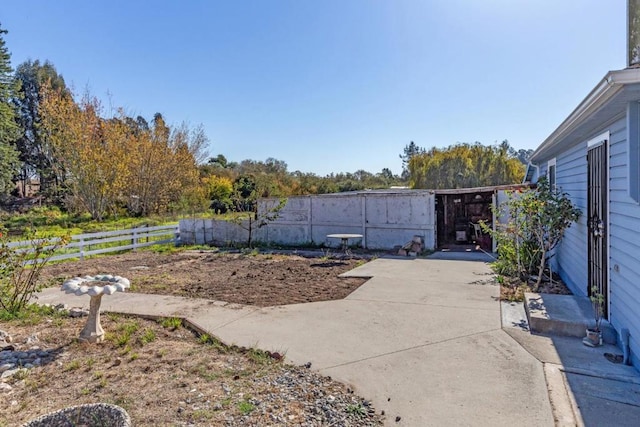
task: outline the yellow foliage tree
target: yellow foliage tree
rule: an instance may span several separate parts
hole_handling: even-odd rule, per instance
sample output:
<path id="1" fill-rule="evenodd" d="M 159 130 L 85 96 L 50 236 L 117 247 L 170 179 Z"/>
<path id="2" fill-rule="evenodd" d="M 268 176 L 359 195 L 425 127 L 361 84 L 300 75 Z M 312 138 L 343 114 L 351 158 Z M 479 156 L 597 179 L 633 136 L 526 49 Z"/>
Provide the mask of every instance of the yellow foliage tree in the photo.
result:
<path id="1" fill-rule="evenodd" d="M 408 161 L 408 168 L 410 176 L 410 184 L 412 188 L 444 189 L 449 188 L 466 188 L 518 183 L 522 181 L 524 174 L 524 166 L 516 156 L 512 154 L 508 142 L 504 142 L 495 146 L 484 146 L 478 143 L 474 144 L 458 144 L 442 149 L 434 147 L 426 151 L 414 154 Z"/>
<path id="2" fill-rule="evenodd" d="M 185 125 L 173 130 L 167 125 L 160 114 L 156 114 L 151 127 L 126 117 L 121 109 L 116 117 L 105 119 L 99 100 L 86 94 L 77 104 L 72 96 L 52 89 L 44 85 L 43 90 L 41 112 L 43 129 L 50 138 L 68 193 L 65 203 L 68 208 L 78 211 L 88 211 L 96 220 L 102 220 L 107 213 L 116 213 L 121 206 L 127 206 L 132 213 L 144 216 L 154 213 L 163 213 L 174 207 L 197 206 L 201 209 L 206 200 L 205 191 L 200 188 L 199 173 L 195 156 L 207 141 L 200 127 L 193 132 Z"/>
<path id="3" fill-rule="evenodd" d="M 116 209 L 118 199 L 127 182 L 128 170 L 126 163 L 126 146 L 127 130 L 118 120 L 103 120 L 100 116 L 102 110 L 99 100 L 86 94 L 77 105 L 72 97 L 51 89 L 46 84 L 43 89 L 43 98 L 41 106 L 42 127 L 49 137 L 68 191 L 66 203 L 70 209 L 80 211 L 87 210 L 96 220 L 102 220 L 107 213 Z"/>

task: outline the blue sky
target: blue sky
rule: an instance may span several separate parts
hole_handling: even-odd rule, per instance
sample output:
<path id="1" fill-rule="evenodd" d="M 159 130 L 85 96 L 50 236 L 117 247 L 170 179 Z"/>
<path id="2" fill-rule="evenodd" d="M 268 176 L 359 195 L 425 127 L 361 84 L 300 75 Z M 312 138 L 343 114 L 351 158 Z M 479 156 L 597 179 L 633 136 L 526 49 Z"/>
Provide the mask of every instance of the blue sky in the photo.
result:
<path id="1" fill-rule="evenodd" d="M 440 0 L 204 1 L 24 1 L 3 2 L 0 19 L 14 67 L 28 59 L 50 60 L 79 93 L 87 88 L 107 106 L 124 107 L 128 114 L 150 117 L 160 111 L 170 123 L 203 124 L 210 141 L 210 155 L 223 154 L 230 160 L 278 158 L 287 162 L 289 170 L 318 173 L 366 171 L 377 172 L 386 167 L 398 174 L 402 168 L 398 156 L 411 140 L 424 147 L 479 141 L 489 145 L 507 138 L 515 148 L 534 148 L 554 130 L 609 70 L 626 67 L 626 0 Z"/>

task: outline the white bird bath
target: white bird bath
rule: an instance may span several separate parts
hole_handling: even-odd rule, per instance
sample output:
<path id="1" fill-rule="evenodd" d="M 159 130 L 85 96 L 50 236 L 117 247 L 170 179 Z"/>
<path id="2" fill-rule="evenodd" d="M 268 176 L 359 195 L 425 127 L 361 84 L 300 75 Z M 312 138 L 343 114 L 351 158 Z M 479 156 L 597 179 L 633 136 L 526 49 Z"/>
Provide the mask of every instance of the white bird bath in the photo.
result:
<path id="1" fill-rule="evenodd" d="M 130 288 L 130 281 L 124 277 L 108 275 L 97 275 L 91 276 L 77 277 L 66 280 L 62 285 L 61 290 L 68 294 L 73 294 L 80 296 L 87 294 L 91 297 L 89 316 L 86 324 L 80 334 L 79 339 L 82 342 L 98 343 L 104 341 L 104 331 L 100 324 L 100 310 L 101 299 L 103 295 L 110 295 L 116 292 L 124 292 L 126 288 Z"/>

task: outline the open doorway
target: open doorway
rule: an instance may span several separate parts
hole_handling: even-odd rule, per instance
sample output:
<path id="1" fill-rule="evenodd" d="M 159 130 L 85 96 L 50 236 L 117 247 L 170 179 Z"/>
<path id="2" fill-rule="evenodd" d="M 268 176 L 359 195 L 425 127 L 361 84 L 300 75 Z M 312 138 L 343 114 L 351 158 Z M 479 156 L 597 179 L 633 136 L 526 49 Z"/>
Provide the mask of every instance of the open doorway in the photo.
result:
<path id="1" fill-rule="evenodd" d="M 494 191 L 475 191 L 471 189 L 459 190 L 441 190 L 436 192 L 437 243 L 438 249 L 453 250 L 475 250 L 492 251 L 492 240 L 490 235 L 481 229 L 480 225 L 481 221 L 492 227 L 493 215 L 491 208 L 494 198 Z"/>

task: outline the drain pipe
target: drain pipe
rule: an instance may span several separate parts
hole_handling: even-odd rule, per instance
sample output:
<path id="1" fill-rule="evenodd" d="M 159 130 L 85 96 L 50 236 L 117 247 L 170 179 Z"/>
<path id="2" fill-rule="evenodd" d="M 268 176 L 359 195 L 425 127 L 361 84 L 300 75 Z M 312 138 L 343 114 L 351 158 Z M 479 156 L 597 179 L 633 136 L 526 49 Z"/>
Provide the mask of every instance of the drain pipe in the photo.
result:
<path id="1" fill-rule="evenodd" d="M 625 328 L 620 330 L 620 335 L 623 353 L 623 362 L 626 366 L 631 364 L 630 357 L 630 345 L 629 347 L 630 334 L 629 329 Z"/>

